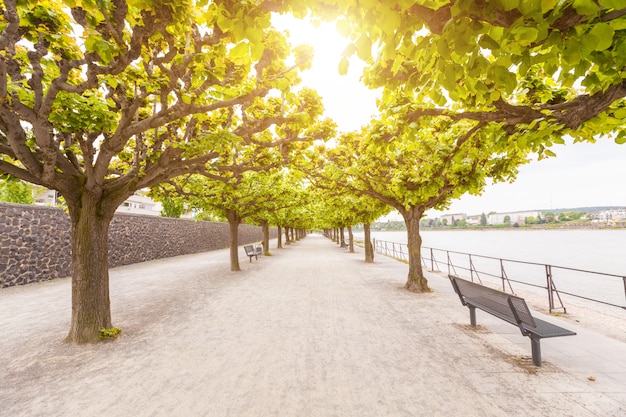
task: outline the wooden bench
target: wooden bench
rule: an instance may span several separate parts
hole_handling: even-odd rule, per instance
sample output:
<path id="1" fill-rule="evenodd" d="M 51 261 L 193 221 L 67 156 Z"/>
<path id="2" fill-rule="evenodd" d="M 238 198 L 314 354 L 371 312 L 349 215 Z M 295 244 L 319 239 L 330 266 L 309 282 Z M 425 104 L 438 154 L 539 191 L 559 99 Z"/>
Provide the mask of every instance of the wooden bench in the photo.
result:
<path id="1" fill-rule="evenodd" d="M 244 249 L 251 262 L 253 257 L 258 260 L 258 256 L 262 256 L 263 252 L 263 248 L 261 244 L 255 244 L 253 245 L 246 245 L 245 244 Z"/>
<path id="2" fill-rule="evenodd" d="M 542 320 L 533 317 L 524 299 L 515 295 L 509 294 L 462 279 L 453 275 L 448 275 L 455 291 L 463 304 L 470 309 L 470 324 L 476 328 L 476 312 L 477 308 L 519 327 L 522 335 L 527 336 L 531 339 L 532 358 L 535 366 L 541 366 L 541 358 L 540 339 L 545 338 L 576 335 L 576 333 Z"/>

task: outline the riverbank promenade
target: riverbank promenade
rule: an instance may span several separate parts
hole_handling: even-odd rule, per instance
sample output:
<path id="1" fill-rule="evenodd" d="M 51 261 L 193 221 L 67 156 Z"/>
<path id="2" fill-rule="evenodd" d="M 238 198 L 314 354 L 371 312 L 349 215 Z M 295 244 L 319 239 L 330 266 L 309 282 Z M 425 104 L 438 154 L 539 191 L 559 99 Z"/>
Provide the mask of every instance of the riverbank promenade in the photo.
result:
<path id="1" fill-rule="evenodd" d="M 517 328 L 478 311 L 478 331 L 469 326 L 469 310 L 461 305 L 444 273 L 427 273 L 432 294 L 415 294 L 403 290 L 408 265 L 378 254 L 374 264 L 364 264 L 362 248 L 353 255 L 322 236 L 313 234 L 282 249 L 272 249 L 273 254 L 249 262 L 241 250 L 241 272 L 229 272 L 228 249 L 126 266 L 111 270 L 111 302 L 114 325 L 124 330 L 118 341 L 76 347 L 61 342 L 69 328 L 71 287 L 69 279 L 0 290 L 0 417 L 68 416 L 276 417 L 461 416 L 626 416 L 626 319 L 620 310 L 614 315 L 588 314 L 568 306 L 568 317 L 550 317 L 546 320 L 578 332 L 576 336 L 542 340 L 543 367 L 535 369 L 530 358 L 530 340 L 520 334 Z M 541 307 L 530 306 L 543 319 Z"/>

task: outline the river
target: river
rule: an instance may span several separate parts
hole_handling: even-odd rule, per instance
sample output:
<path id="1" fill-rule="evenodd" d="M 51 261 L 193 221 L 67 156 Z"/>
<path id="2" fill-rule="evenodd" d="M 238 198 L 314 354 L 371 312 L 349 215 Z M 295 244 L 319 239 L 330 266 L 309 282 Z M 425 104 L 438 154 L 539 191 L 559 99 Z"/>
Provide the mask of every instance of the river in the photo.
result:
<path id="1" fill-rule="evenodd" d="M 422 247 L 440 249 L 444 251 L 434 251 L 435 259 L 445 263 L 446 257 L 445 251 L 453 251 L 511 260 L 542 264 L 537 266 L 529 266 L 507 262 L 505 267 L 508 278 L 516 279 L 513 275 L 524 275 L 523 279 L 538 285 L 545 285 L 545 264 L 554 266 L 626 276 L 626 229 L 596 229 L 592 230 L 570 229 L 551 230 L 541 229 L 517 229 L 515 230 L 422 230 L 421 235 L 423 240 Z M 597 299 L 622 306 L 626 305 L 623 279 L 593 274 L 586 274 L 557 268 L 552 271 L 557 289 Z M 407 243 L 406 231 L 397 232 L 372 232 L 372 238 L 400 243 Z M 478 270 L 483 268 L 499 276 L 499 262 L 479 259 L 472 259 Z M 454 255 L 453 263 L 459 261 L 469 267 L 469 260 L 467 256 Z M 362 238 L 362 234 L 356 234 L 357 238 Z M 467 276 L 470 272 L 460 273 Z"/>

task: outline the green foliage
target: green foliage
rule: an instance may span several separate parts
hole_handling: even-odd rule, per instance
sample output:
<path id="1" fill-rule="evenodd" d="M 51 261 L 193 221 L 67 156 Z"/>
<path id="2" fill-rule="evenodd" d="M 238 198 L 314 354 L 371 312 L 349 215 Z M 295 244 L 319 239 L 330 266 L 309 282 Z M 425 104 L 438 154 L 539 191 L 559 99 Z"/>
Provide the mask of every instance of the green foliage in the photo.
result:
<path id="1" fill-rule="evenodd" d="M 162 201 L 162 209 L 160 213 L 162 217 L 180 218 L 184 211 L 184 202 L 180 200 L 169 198 L 164 198 Z"/>
<path id="2" fill-rule="evenodd" d="M 23 204 L 33 204 L 34 200 L 32 193 L 32 186 L 24 182 L 11 177 L 7 178 L 9 179 L 0 180 L 0 201 L 5 202 Z"/>
<path id="3" fill-rule="evenodd" d="M 100 339 L 103 340 L 111 340 L 115 339 L 121 335 L 122 331 L 122 329 L 117 327 L 113 327 L 111 328 L 101 328 L 100 331 Z"/>

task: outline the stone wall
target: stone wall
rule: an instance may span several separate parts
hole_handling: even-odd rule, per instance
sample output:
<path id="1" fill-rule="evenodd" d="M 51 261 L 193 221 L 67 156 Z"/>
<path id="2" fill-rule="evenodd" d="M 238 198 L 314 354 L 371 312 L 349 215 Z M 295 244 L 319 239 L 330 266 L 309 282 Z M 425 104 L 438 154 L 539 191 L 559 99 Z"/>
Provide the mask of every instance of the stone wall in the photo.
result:
<path id="1" fill-rule="evenodd" d="M 4 287 L 48 280 L 69 276 L 71 263 L 70 244 L 70 217 L 62 210 L 57 208 L 0 203 L 0 287 Z M 213 250 L 227 248 L 229 244 L 229 231 L 227 223 L 198 222 L 188 220 L 126 214 L 116 214 L 111 224 L 109 234 L 109 267 L 121 266 L 139 262 Z M 239 228 L 239 245 L 262 241 L 261 227 L 242 225 Z M 272 229 L 272 234 L 276 235 L 276 230 Z"/>

